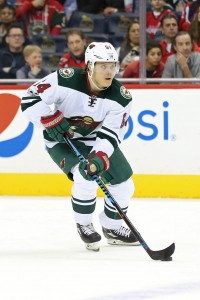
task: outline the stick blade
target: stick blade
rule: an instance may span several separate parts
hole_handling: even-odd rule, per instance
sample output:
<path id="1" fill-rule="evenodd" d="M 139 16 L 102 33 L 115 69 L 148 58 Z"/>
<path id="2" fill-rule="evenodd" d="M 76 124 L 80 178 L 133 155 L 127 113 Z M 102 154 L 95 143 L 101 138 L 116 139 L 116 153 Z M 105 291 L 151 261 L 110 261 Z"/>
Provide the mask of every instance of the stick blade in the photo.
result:
<path id="1" fill-rule="evenodd" d="M 162 250 L 154 251 L 151 250 L 147 251 L 150 257 L 154 260 L 166 260 L 174 253 L 175 249 L 175 243 L 172 243 L 171 245 L 166 248 Z"/>

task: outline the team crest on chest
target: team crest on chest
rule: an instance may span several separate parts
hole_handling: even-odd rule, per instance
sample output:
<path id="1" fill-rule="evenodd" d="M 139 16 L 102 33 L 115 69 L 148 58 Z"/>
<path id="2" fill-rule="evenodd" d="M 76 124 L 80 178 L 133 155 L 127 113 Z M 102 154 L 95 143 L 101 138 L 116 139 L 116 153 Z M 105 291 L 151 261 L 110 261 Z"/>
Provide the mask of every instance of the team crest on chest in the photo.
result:
<path id="1" fill-rule="evenodd" d="M 86 125 L 90 125 L 94 122 L 93 118 L 89 117 L 90 116 L 86 116 L 84 117 L 83 118 L 83 123 Z"/>
<path id="2" fill-rule="evenodd" d="M 74 70 L 71 68 L 64 68 L 59 70 L 59 75 L 60 73 L 61 77 L 65 78 L 69 78 L 73 76 L 74 74 Z"/>
<path id="3" fill-rule="evenodd" d="M 131 95 L 129 91 L 123 86 L 121 86 L 120 91 L 121 95 L 125 98 L 127 99 L 131 99 L 132 96 Z"/>

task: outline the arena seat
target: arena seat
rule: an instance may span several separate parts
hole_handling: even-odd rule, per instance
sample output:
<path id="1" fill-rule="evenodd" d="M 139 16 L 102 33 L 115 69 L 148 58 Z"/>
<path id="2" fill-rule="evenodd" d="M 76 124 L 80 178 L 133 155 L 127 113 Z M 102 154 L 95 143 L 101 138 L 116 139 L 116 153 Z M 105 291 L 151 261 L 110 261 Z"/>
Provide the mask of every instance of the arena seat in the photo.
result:
<path id="1" fill-rule="evenodd" d="M 123 33 L 125 34 L 126 33 L 129 26 L 133 19 L 135 19 L 137 16 L 133 13 L 128 13 L 118 12 L 120 13 L 111 14 L 107 19 L 108 32 L 106 33 L 110 34 Z"/>
<path id="2" fill-rule="evenodd" d="M 109 38 L 109 42 L 115 47 L 113 48 L 117 48 L 120 47 L 124 39 L 125 35 L 124 33 L 117 33 L 113 35 L 110 35 Z"/>
<path id="3" fill-rule="evenodd" d="M 60 60 L 63 55 L 63 53 L 44 53 L 42 54 L 43 60 L 43 66 L 48 70 L 51 72 L 52 72 L 56 71 L 59 67 L 58 66 Z"/>
<path id="4" fill-rule="evenodd" d="M 74 12 L 71 17 L 67 25 L 68 28 L 78 28 L 82 30 L 83 32 L 100 33 L 105 33 L 105 18 L 103 15 L 93 14 L 81 12 Z"/>
<path id="5" fill-rule="evenodd" d="M 85 33 L 85 34 L 87 41 L 88 44 L 94 41 L 97 42 L 108 42 L 109 40 L 109 35 L 105 34 L 95 33 Z"/>
<path id="6" fill-rule="evenodd" d="M 55 53 L 66 52 L 67 50 L 66 38 L 62 35 L 57 36 L 53 35 L 40 35 L 33 37 L 32 40 L 31 39 L 32 43 L 38 45 L 40 48 L 41 46 L 42 51 L 48 53 Z"/>

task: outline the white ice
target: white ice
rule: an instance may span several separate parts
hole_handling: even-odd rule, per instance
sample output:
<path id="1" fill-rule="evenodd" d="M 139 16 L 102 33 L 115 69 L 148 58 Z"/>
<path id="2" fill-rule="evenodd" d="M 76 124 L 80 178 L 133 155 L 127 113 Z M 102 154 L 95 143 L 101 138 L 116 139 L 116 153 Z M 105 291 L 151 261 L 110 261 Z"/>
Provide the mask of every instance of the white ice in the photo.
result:
<path id="1" fill-rule="evenodd" d="M 102 237 L 100 252 L 93 252 L 86 250 L 76 230 L 70 198 L 61 197 L 8 197 L 0 196 L 0 300 L 126 300 L 147 299 L 200 300 L 200 200 L 168 199 L 133 199 L 130 204 L 128 216 L 133 224 L 141 234 L 143 238 L 152 250 L 159 250 L 168 246 L 174 241 L 177 246 L 171 262 L 153 261 L 141 246 L 135 247 L 108 246 L 104 237 Z M 101 228 L 98 221 L 98 215 L 103 207 L 103 199 L 98 198 L 93 224 L 101 234 Z"/>

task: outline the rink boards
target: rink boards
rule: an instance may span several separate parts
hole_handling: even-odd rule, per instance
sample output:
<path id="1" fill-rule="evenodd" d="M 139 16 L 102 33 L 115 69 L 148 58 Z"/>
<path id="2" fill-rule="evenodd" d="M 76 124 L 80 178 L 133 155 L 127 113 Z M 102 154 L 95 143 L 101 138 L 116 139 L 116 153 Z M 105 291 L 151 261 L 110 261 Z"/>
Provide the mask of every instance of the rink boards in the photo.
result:
<path id="1" fill-rule="evenodd" d="M 135 197 L 157 197 L 200 198 L 200 128 L 199 113 L 200 109 L 199 90 L 199 85 L 195 85 L 180 87 L 180 85 L 174 86 L 155 86 L 151 85 L 145 86 L 129 85 L 128 87 L 133 97 L 133 106 L 128 123 L 125 139 L 121 146 L 133 169 L 134 173 L 133 177 L 136 189 Z M 20 111 L 20 100 L 24 91 L 24 87 L 1 86 L 0 97 L 0 195 L 70 195 L 71 183 L 53 162 L 48 155 L 45 149 L 41 131 L 32 125 Z"/>

